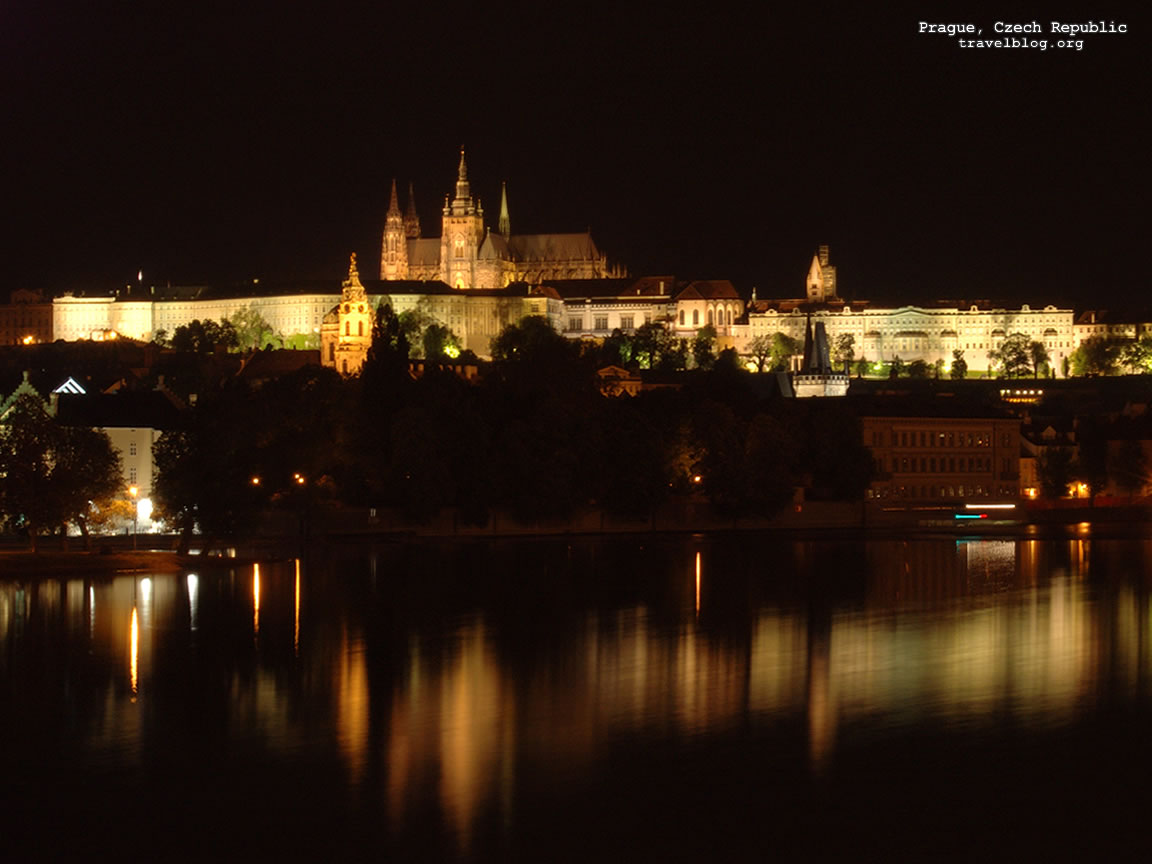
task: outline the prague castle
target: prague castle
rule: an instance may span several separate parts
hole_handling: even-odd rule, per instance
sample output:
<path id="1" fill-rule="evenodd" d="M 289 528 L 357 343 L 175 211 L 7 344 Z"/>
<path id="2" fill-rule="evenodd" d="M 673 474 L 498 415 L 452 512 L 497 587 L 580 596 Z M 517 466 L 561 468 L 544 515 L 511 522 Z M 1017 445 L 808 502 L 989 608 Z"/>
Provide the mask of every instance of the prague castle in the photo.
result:
<path id="1" fill-rule="evenodd" d="M 381 238 L 379 280 L 361 280 L 354 258 L 342 287 L 329 280 L 272 285 L 255 282 L 234 288 L 130 286 L 115 296 L 59 296 L 50 303 L 12 305 L 0 322 L 11 341 L 43 341 L 45 326 L 29 331 L 32 312 L 51 319 L 51 338 L 67 340 L 124 337 L 146 341 L 193 320 L 222 320 L 242 311 L 258 312 L 287 345 L 321 348 L 322 363 L 354 375 L 367 352 L 373 311 L 385 301 L 399 314 L 411 311 L 451 329 L 460 347 L 485 357 L 492 337 L 527 314 L 543 316 L 569 338 L 604 338 L 617 329 L 627 333 L 651 322 L 661 323 L 679 337 L 688 339 L 706 324 L 715 328 L 719 343 L 748 355 L 754 340 L 780 332 L 802 341 L 809 321 L 821 324 L 829 340 L 852 335 L 855 359 L 880 364 L 898 359 L 950 366 L 955 351 L 961 351 L 971 373 L 987 369 L 988 354 L 1013 333 L 1022 333 L 1047 347 L 1055 373 L 1060 375 L 1081 340 L 1101 329 L 1077 325 L 1072 310 L 1053 307 L 996 308 L 986 303 L 878 308 L 864 301 L 842 299 L 828 246 L 818 247 L 795 299 L 744 300 L 728 280 L 679 281 L 672 275 L 629 278 L 600 252 L 590 233 L 516 234 L 512 230 L 507 191 L 503 186 L 495 231 L 485 224 L 482 204 L 472 193 L 464 151 L 460 153 L 453 194 L 444 196 L 439 236 L 424 236 L 410 184 L 403 212 L 394 180 Z"/>

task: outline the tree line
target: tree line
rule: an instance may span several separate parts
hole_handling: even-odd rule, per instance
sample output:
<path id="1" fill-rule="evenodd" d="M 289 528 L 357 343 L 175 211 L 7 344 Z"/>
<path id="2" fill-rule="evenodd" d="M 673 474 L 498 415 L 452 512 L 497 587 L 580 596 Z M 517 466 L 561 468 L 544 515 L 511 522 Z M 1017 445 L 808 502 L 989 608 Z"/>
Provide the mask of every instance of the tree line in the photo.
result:
<path id="1" fill-rule="evenodd" d="M 478 383 L 463 381 L 448 364 L 426 363 L 423 376 L 414 380 L 409 371 L 410 340 L 402 319 L 385 304 L 377 312 L 369 355 L 360 376 L 346 380 L 328 368 L 310 367 L 253 390 L 234 378 L 202 396 L 184 427 L 165 433 L 156 444 L 156 496 L 162 517 L 187 534 L 194 528 L 219 541 L 250 531 L 261 514 L 277 507 L 298 517 L 302 526 L 317 505 L 391 507 L 411 520 L 428 519 L 449 507 L 466 523 L 484 525 L 496 512 L 527 522 L 543 518 L 562 519 L 591 506 L 621 519 L 646 519 L 672 496 L 700 496 L 726 515 L 770 515 L 791 501 L 794 487 L 803 482 L 817 498 L 860 498 L 870 479 L 871 463 L 856 421 L 843 406 L 818 400 L 784 400 L 761 393 L 755 375 L 700 349 L 700 365 L 681 388 L 645 392 L 636 397 L 609 399 L 599 393 L 597 370 L 622 343 L 588 346 L 563 338 L 543 318 L 528 318 L 506 328 L 493 342 Z M 682 348 L 639 332 L 629 342 L 630 360 L 660 370 L 662 358 Z"/>
<path id="2" fill-rule="evenodd" d="M 27 534 L 32 548 L 36 550 L 40 534 L 58 530 L 65 535 L 69 524 L 76 524 L 88 543 L 92 524 L 103 525 L 114 519 L 131 515 L 118 452 L 112 445 L 106 433 L 96 429 L 63 425 L 52 416 L 42 399 L 30 393 L 21 393 L 12 401 L 0 422 L 0 515 L 6 531 Z"/>

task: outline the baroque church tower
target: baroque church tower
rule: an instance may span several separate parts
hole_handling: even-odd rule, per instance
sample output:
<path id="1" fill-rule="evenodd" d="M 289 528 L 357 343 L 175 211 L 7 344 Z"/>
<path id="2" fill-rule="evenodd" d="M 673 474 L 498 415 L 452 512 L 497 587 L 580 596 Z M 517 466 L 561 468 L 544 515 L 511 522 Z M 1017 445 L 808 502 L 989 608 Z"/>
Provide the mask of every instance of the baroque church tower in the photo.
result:
<path id="1" fill-rule="evenodd" d="M 471 288 L 477 284 L 477 262 L 479 249 L 485 235 L 482 206 L 472 197 L 468 178 L 464 151 L 461 147 L 455 196 L 450 203 L 446 200 L 443 210 L 443 228 L 441 236 L 440 280 L 457 289 Z"/>
<path id="2" fill-rule="evenodd" d="M 371 344 L 373 313 L 365 290 L 359 278 L 355 253 L 351 253 L 348 277 L 343 283 L 340 303 L 336 310 L 335 322 L 330 322 L 327 317 L 321 334 L 322 348 L 322 361 L 346 376 L 358 374 L 365 361 Z M 331 332 L 331 323 L 336 323 L 336 333 Z"/>

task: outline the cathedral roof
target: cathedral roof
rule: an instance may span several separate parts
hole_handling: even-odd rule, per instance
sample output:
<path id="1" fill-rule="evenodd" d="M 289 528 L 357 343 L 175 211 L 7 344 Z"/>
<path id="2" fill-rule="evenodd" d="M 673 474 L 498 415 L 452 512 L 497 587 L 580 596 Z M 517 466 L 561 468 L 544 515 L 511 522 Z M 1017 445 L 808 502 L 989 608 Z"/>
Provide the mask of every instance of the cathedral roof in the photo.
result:
<path id="1" fill-rule="evenodd" d="M 440 239 L 431 237 L 408 239 L 407 251 L 409 267 L 438 267 L 440 258 Z"/>
<path id="2" fill-rule="evenodd" d="M 508 239 L 501 234 L 494 232 L 488 232 L 478 253 L 478 257 L 482 260 L 511 260 L 513 255 L 508 243 Z"/>
<path id="3" fill-rule="evenodd" d="M 526 261 L 598 260 L 602 257 L 589 232 L 563 234 L 534 234 L 514 235 L 508 239 L 509 247 L 515 260 Z"/>

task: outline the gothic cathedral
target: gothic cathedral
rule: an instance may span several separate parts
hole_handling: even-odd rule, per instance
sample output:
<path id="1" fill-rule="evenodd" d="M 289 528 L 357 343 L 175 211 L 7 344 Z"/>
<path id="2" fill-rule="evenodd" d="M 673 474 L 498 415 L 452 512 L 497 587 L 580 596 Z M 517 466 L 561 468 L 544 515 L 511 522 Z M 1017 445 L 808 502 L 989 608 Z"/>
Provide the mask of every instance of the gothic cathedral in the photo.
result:
<path id="1" fill-rule="evenodd" d="M 440 281 L 458 290 L 503 288 L 514 281 L 535 284 L 548 280 L 616 278 L 627 274 L 611 269 L 588 232 L 564 234 L 512 234 L 506 188 L 502 188 L 501 208 L 496 232 L 485 228 L 483 207 L 471 192 L 464 151 L 461 149 L 454 198 L 445 197 L 440 238 L 422 237 L 410 184 L 406 212 L 400 210 L 395 180 L 392 185 L 382 244 L 380 274 L 382 280 Z"/>

